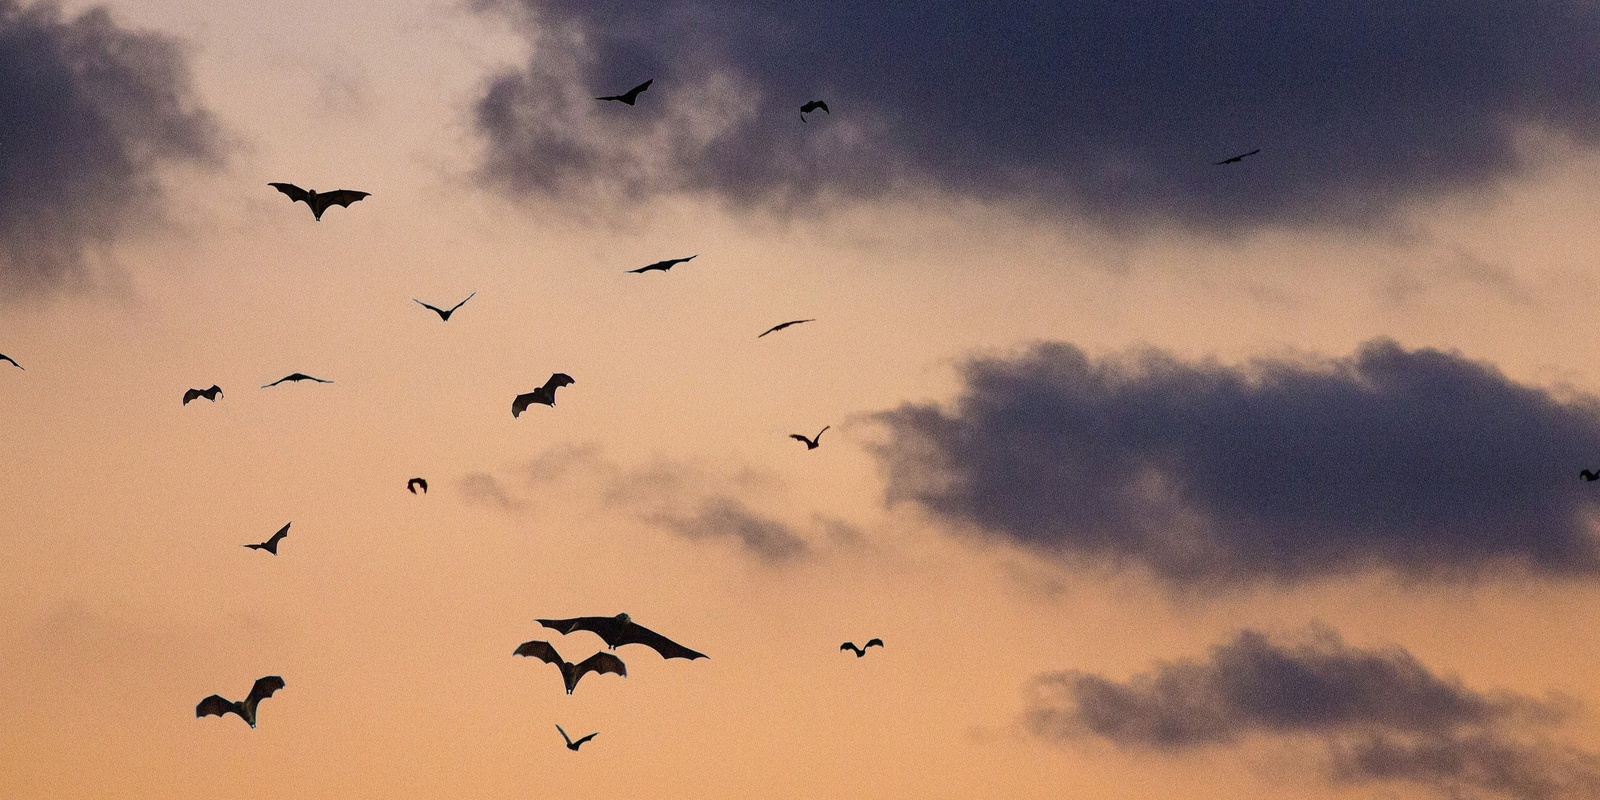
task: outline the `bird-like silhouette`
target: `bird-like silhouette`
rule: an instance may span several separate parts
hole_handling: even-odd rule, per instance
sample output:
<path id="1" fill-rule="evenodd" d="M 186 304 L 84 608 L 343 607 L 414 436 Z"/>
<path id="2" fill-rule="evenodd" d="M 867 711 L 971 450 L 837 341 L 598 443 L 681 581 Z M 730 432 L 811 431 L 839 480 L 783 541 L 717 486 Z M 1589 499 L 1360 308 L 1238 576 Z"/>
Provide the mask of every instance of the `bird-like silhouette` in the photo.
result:
<path id="1" fill-rule="evenodd" d="M 408 480 L 407 485 L 407 490 L 414 494 L 418 494 L 418 488 L 420 488 L 422 494 L 426 494 L 428 489 L 427 481 L 419 476 Z"/>
<path id="2" fill-rule="evenodd" d="M 298 382 L 308 380 L 320 383 L 333 383 L 333 381 L 318 378 L 297 372 L 284 377 L 278 380 L 263 386 L 260 388 L 270 388 L 285 382 Z"/>
<path id="3" fill-rule="evenodd" d="M 529 393 L 519 395 L 515 397 L 512 406 L 512 412 L 515 419 L 532 404 L 536 403 L 551 406 L 555 406 L 555 389 L 575 383 L 574 379 L 564 373 L 554 373 L 545 384 Z"/>
<path id="4" fill-rule="evenodd" d="M 582 737 L 575 741 L 568 736 L 558 723 L 556 726 L 562 737 L 566 743 L 566 748 L 574 752 L 578 752 L 581 745 L 598 735 L 598 732 L 592 733 Z"/>
<path id="5" fill-rule="evenodd" d="M 803 105 L 800 110 L 802 122 L 807 122 L 805 114 L 818 110 L 831 115 L 831 113 L 826 103 L 820 100 L 813 100 Z"/>
<path id="6" fill-rule="evenodd" d="M 810 438 L 797 434 L 791 434 L 790 438 L 806 443 L 808 451 L 815 449 L 819 446 L 820 435 L 828 429 L 832 427 L 826 426 L 814 437 Z"/>
<path id="7" fill-rule="evenodd" d="M 848 650 L 854 652 L 857 658 L 864 656 L 867 648 L 874 646 L 884 647 L 881 638 L 874 638 L 867 641 L 865 645 L 858 647 L 852 642 L 846 642 L 840 645 L 840 651 L 844 651 Z"/>
<path id="8" fill-rule="evenodd" d="M 567 694 L 572 694 L 579 680 L 589 672 L 610 673 L 626 677 L 626 666 L 615 654 L 600 651 L 576 664 L 564 660 L 548 642 L 534 640 L 522 643 L 515 651 L 514 655 L 538 658 L 548 663 L 558 666 L 562 675 Z"/>
<path id="9" fill-rule="evenodd" d="M 475 291 L 466 298 L 447 310 L 432 305 L 415 298 L 413 300 L 424 307 L 437 313 L 443 321 L 448 322 L 452 314 L 469 300 L 475 296 Z"/>
<path id="10" fill-rule="evenodd" d="M 613 649 L 622 645 L 636 643 L 643 644 L 654 649 L 665 659 L 676 658 L 695 659 L 709 657 L 679 644 L 632 621 L 628 614 L 624 613 L 611 617 L 583 617 L 557 620 L 551 619 L 538 619 L 539 624 L 566 634 L 579 630 L 587 630 L 597 634 Z"/>
<path id="11" fill-rule="evenodd" d="M 1580 471 L 1580 477 L 1582 480 L 1591 482 L 1600 479 L 1600 472 L 1590 471 L 1592 470 L 1584 469 Z"/>
<path id="12" fill-rule="evenodd" d="M 780 331 L 790 326 L 816 320 L 813 319 L 805 319 L 801 320 L 795 320 L 786 322 L 776 325 L 756 337 L 761 338 L 773 332 Z"/>
<path id="13" fill-rule="evenodd" d="M 672 259 L 660 261 L 637 269 L 625 271 L 630 274 L 641 274 L 652 270 L 667 271 L 677 264 L 686 262 L 692 260 L 697 257 L 697 254 L 689 257 Z"/>
<path id="14" fill-rule="evenodd" d="M 279 541 L 286 537 L 292 523 L 287 523 L 265 542 L 254 544 L 245 544 L 244 547 L 261 550 L 265 550 L 275 556 L 277 553 L 277 548 Z"/>
<path id="15" fill-rule="evenodd" d="M 288 196 L 292 202 L 305 202 L 311 209 L 317 221 L 328 208 L 334 205 L 346 207 L 370 195 L 368 192 L 342 189 L 320 194 L 315 190 L 307 190 L 290 183 L 275 182 L 267 184 Z"/>
<path id="16" fill-rule="evenodd" d="M 650 79 L 622 94 L 618 95 L 598 97 L 595 99 L 605 101 L 616 101 L 621 102 L 630 106 L 634 105 L 639 95 L 650 87 L 654 79 Z"/>
<path id="17" fill-rule="evenodd" d="M 12 358 L 3 354 L 0 354 L 0 361 L 5 361 L 10 363 L 19 369 L 25 369 Z"/>
<path id="18" fill-rule="evenodd" d="M 182 404 L 186 406 L 192 401 L 202 397 L 214 403 L 219 396 L 223 396 L 220 386 L 214 385 L 207 389 L 203 390 L 191 388 L 186 391 L 182 398 Z"/>
<path id="19" fill-rule="evenodd" d="M 1216 162 L 1212 162 L 1212 165 L 1225 165 L 1237 163 L 1249 156 L 1257 154 L 1262 151 L 1258 147 L 1257 149 Z"/>
<path id="20" fill-rule="evenodd" d="M 261 700 L 271 697 L 276 691 L 285 687 L 285 681 L 280 676 L 266 676 L 256 680 L 247 698 L 242 701 L 231 701 L 219 695 L 214 694 L 201 701 L 196 707 L 196 717 L 200 718 L 209 715 L 223 716 L 228 713 L 234 713 L 241 717 L 252 728 L 256 727 L 257 709 Z"/>

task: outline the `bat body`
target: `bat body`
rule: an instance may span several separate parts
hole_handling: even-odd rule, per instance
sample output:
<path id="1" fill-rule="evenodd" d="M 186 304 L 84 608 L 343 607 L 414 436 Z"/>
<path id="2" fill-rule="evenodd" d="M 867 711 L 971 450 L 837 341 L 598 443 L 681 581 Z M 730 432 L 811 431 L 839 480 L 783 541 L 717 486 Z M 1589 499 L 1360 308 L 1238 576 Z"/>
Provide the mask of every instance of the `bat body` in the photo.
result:
<path id="1" fill-rule="evenodd" d="M 267 184 L 288 196 L 292 202 L 305 202 L 311 209 L 317 222 L 328 208 L 334 205 L 347 207 L 371 194 L 367 192 L 341 189 L 325 193 L 303 189 L 293 184 L 277 182 Z"/>
<path id="2" fill-rule="evenodd" d="M 756 337 L 761 338 L 771 333 L 782 330 L 793 325 L 814 321 L 814 319 L 805 319 L 801 320 L 795 320 L 786 322 L 776 325 Z"/>
<path id="3" fill-rule="evenodd" d="M 442 309 L 414 298 L 413 300 L 424 307 L 437 313 L 443 321 L 448 322 L 452 314 L 469 300 L 475 297 L 476 292 L 474 292 L 451 308 L 447 310 Z"/>
<path id="4" fill-rule="evenodd" d="M 881 638 L 874 638 L 867 641 L 865 645 L 858 647 L 852 642 L 845 642 L 840 647 L 840 651 L 844 651 L 848 650 L 854 652 L 857 658 L 864 656 L 867 648 L 874 646 L 884 647 Z"/>
<path id="5" fill-rule="evenodd" d="M 566 743 L 566 748 L 577 753 L 581 745 L 598 735 L 598 731 L 582 737 L 575 741 L 568 736 L 558 723 L 556 726 L 562 737 Z"/>
<path id="6" fill-rule="evenodd" d="M 278 380 L 263 386 L 260 388 L 270 388 L 278 385 L 284 382 L 298 382 L 308 380 L 320 383 L 333 383 L 333 381 L 318 378 L 297 372 L 284 377 Z"/>
<path id="7" fill-rule="evenodd" d="M 264 550 L 275 556 L 277 553 L 277 548 L 279 541 L 286 537 L 292 522 L 290 522 L 277 531 L 274 535 L 264 542 L 256 544 L 247 544 L 242 546 L 253 549 Z"/>
<path id="8" fill-rule="evenodd" d="M 1249 152 L 1234 156 L 1211 164 L 1216 166 L 1238 163 L 1247 157 L 1257 154 L 1262 151 L 1258 148 Z"/>
<path id="9" fill-rule="evenodd" d="M 15 367 L 26 370 L 19 365 L 15 360 L 10 357 L 0 353 L 0 361 L 5 361 L 11 363 Z"/>
<path id="10" fill-rule="evenodd" d="M 219 695 L 212 695 L 201 701 L 196 707 L 196 717 L 200 718 L 209 715 L 216 715 L 220 717 L 228 713 L 235 713 L 247 722 L 252 729 L 256 726 L 257 708 L 261 700 L 271 697 L 276 691 L 285 687 L 285 681 L 280 676 L 265 676 L 257 680 L 246 699 L 242 701 L 231 701 Z"/>
<path id="11" fill-rule="evenodd" d="M 689 257 L 672 259 L 660 261 L 637 269 L 625 271 L 630 274 L 641 274 L 645 272 L 656 270 L 663 271 L 667 271 L 677 264 L 686 262 L 692 260 L 697 257 L 697 254 Z"/>
<path id="12" fill-rule="evenodd" d="M 1580 477 L 1582 480 L 1591 482 L 1600 479 L 1600 473 L 1586 469 L 1585 469 L 1580 472 Z"/>
<path id="13" fill-rule="evenodd" d="M 805 115 L 814 111 L 819 110 L 831 115 L 826 103 L 820 100 L 813 100 L 803 105 L 800 110 L 801 114 L 801 118 L 803 122 L 807 121 Z"/>
<path id="14" fill-rule="evenodd" d="M 428 486 L 426 479 L 419 477 L 408 480 L 407 485 L 407 490 L 414 494 L 418 494 L 419 487 L 422 494 L 427 494 Z"/>
<path id="15" fill-rule="evenodd" d="M 610 96 L 598 97 L 595 99 L 605 101 L 616 101 L 621 102 L 630 106 L 634 105 L 639 95 L 646 90 L 653 83 L 653 79 L 650 79 L 622 94 Z"/>
<path id="16" fill-rule="evenodd" d="M 555 406 L 555 389 L 575 383 L 574 379 L 564 373 L 554 373 L 543 386 L 538 388 L 531 392 L 515 397 L 512 406 L 513 417 L 516 418 L 532 404 L 536 403 L 551 406 Z"/>
<path id="17" fill-rule="evenodd" d="M 572 694 L 579 680 L 587 673 L 593 672 L 617 674 L 626 678 L 626 665 L 613 653 L 599 652 L 576 664 L 565 661 L 549 643 L 535 640 L 522 643 L 513 655 L 535 657 L 560 668 L 567 694 Z"/>
<path id="18" fill-rule="evenodd" d="M 643 644 L 654 649 L 665 659 L 676 658 L 695 659 L 709 657 L 678 644 L 657 633 L 633 622 L 625 612 L 612 617 L 584 617 L 558 620 L 548 619 L 536 620 L 542 625 L 565 634 L 578 630 L 587 630 L 595 633 L 603 639 L 609 648 L 614 648 L 627 644 Z"/>
<path id="19" fill-rule="evenodd" d="M 184 393 L 182 400 L 182 404 L 186 406 L 192 401 L 202 397 L 214 403 L 219 396 L 223 396 L 219 386 L 214 385 L 207 389 L 203 390 L 191 388 Z"/>
<path id="20" fill-rule="evenodd" d="M 832 427 L 826 426 L 814 437 L 808 438 L 798 434 L 791 434 L 790 438 L 803 442 L 807 445 L 808 451 L 815 449 L 819 446 L 820 435 L 828 429 Z"/>

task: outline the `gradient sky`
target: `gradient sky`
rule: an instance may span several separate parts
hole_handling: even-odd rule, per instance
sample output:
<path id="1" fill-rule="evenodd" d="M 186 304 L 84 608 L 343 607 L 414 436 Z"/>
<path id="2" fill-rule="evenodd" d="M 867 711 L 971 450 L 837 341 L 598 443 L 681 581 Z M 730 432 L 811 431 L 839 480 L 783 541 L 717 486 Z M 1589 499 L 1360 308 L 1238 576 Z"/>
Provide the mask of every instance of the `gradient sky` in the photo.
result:
<path id="1" fill-rule="evenodd" d="M 1600 466 L 1600 360 L 1592 340 L 1600 171 L 1600 8 L 1586 2 L 1345 3 L 1298 7 L 1242 2 L 927 4 L 524 0 L 0 2 L 0 350 L 27 369 L 0 365 L 0 792 L 7 798 L 744 798 L 1600 798 L 1600 495 L 1576 473 Z M 590 634 L 556 635 L 534 619 L 621 613 L 711 657 L 687 663 L 623 647 L 630 676 L 591 675 L 568 697 L 554 668 L 511 655 L 521 641 L 545 638 L 575 662 L 602 646 Z M 190 711 L 211 692 L 237 698 L 269 673 L 285 677 L 254 728 Z M 266 183 L 373 193 L 315 221 Z M 508 404 L 559 370 L 577 382 L 513 420 Z M 293 521 L 277 557 L 241 549 Z M 655 78 L 634 108 L 593 100 Z M 477 291 L 447 324 L 411 301 L 448 305 Z M 180 406 L 183 391 L 217 383 L 223 399 Z M 257 388 L 296 370 L 336 382 Z M 836 649 L 877 635 L 887 644 L 859 660 Z M 554 724 L 599 737 L 572 754 Z M 697 253 L 667 274 L 624 271 Z M 786 438 L 830 426 L 817 451 Z M 832 108 L 801 123 L 797 107 L 815 98 Z M 758 340 L 773 323 L 817 319 Z"/>

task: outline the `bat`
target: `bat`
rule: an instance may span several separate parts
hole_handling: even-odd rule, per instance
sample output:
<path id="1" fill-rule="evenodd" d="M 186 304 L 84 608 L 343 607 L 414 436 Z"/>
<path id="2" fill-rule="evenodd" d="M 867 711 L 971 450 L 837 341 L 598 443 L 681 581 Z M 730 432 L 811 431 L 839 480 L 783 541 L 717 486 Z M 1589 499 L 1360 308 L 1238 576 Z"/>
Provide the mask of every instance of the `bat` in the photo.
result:
<path id="1" fill-rule="evenodd" d="M 420 488 L 422 494 L 426 494 L 428 489 L 427 481 L 423 478 L 419 477 L 411 478 L 407 483 L 407 490 L 414 494 L 418 494 L 418 488 Z"/>
<path id="2" fill-rule="evenodd" d="M 276 691 L 285 687 L 285 681 L 280 676 L 266 676 L 256 680 L 246 700 L 234 702 L 215 694 L 203 699 L 196 707 L 196 717 L 200 718 L 209 715 L 223 716 L 228 713 L 235 713 L 247 722 L 252 729 L 256 726 L 257 708 L 261 701 L 272 696 Z"/>
<path id="3" fill-rule="evenodd" d="M 214 385 L 207 389 L 203 390 L 191 388 L 184 393 L 182 400 L 182 404 L 186 406 L 192 401 L 202 397 L 214 403 L 219 396 L 223 396 L 219 386 Z"/>
<path id="4" fill-rule="evenodd" d="M 803 435 L 795 434 L 791 434 L 790 438 L 803 442 L 807 445 L 808 450 L 816 449 L 819 445 L 819 441 L 821 434 L 832 426 L 826 426 L 814 437 L 809 439 Z"/>
<path id="5" fill-rule="evenodd" d="M 555 389 L 575 383 L 574 379 L 564 373 L 554 373 L 545 384 L 529 393 L 519 395 L 515 397 L 512 406 L 513 417 L 516 418 L 532 404 L 536 403 L 555 406 Z"/>
<path id="6" fill-rule="evenodd" d="M 1212 162 L 1212 165 L 1226 165 L 1241 162 L 1244 158 L 1260 153 L 1260 147 L 1249 152 L 1238 155 L 1216 162 Z"/>
<path id="7" fill-rule="evenodd" d="M 831 113 L 826 103 L 820 100 L 813 100 L 803 105 L 800 110 L 802 122 L 807 122 L 805 114 L 818 110 L 831 115 Z"/>
<path id="8" fill-rule="evenodd" d="M 275 182 L 267 184 L 286 195 L 294 202 L 305 202 L 311 209 L 317 222 L 328 208 L 334 205 L 346 207 L 370 195 L 368 192 L 342 189 L 320 194 L 315 190 L 307 190 L 290 183 Z"/>
<path id="9" fill-rule="evenodd" d="M 1580 472 L 1580 477 L 1582 480 L 1591 482 L 1600 479 L 1600 473 L 1586 469 L 1585 469 Z"/>
<path id="10" fill-rule="evenodd" d="M 689 257 L 672 259 L 661 261 L 636 269 L 625 271 L 630 274 L 641 274 L 645 272 L 654 270 L 667 271 L 677 264 L 689 261 L 697 257 L 697 254 Z"/>
<path id="11" fill-rule="evenodd" d="M 790 326 L 816 320 L 813 319 L 805 319 L 786 322 L 776 325 L 756 337 L 761 338 L 773 332 L 782 330 Z"/>
<path id="12" fill-rule="evenodd" d="M 538 619 L 539 624 L 567 635 L 579 629 L 597 633 L 612 650 L 622 645 L 637 643 L 653 648 L 665 659 L 675 658 L 696 659 L 708 656 L 675 643 L 663 636 L 631 621 L 629 614 L 624 613 L 611 617 L 584 617 L 558 620 L 548 619 Z"/>
<path id="13" fill-rule="evenodd" d="M 5 361 L 10 363 L 19 369 L 25 369 L 20 366 L 15 360 L 10 357 L 0 353 L 0 361 Z"/>
<path id="14" fill-rule="evenodd" d="M 274 535 L 264 542 L 256 544 L 246 544 L 242 546 L 253 549 L 265 550 L 275 556 L 277 553 L 277 547 L 280 540 L 286 537 L 292 522 L 290 522 L 277 531 Z"/>
<path id="15" fill-rule="evenodd" d="M 298 382 L 308 380 L 320 383 L 333 383 L 333 381 L 318 378 L 297 372 L 261 387 L 262 388 L 270 388 L 285 382 Z"/>
<path id="16" fill-rule="evenodd" d="M 858 647 L 852 642 L 845 642 L 840 647 L 840 651 L 853 651 L 857 658 L 864 656 L 866 649 L 875 646 L 883 647 L 883 641 L 879 638 L 874 638 L 866 642 L 864 646 Z"/>
<path id="17" fill-rule="evenodd" d="M 575 741 L 568 736 L 558 723 L 556 726 L 566 743 L 566 748 L 576 753 L 581 745 L 598 735 L 598 732 L 592 733 L 582 737 Z"/>
<path id="18" fill-rule="evenodd" d="M 474 292 L 451 308 L 447 310 L 442 309 L 414 298 L 414 302 L 418 303 L 424 307 L 437 313 L 443 321 L 448 322 L 452 314 L 469 300 L 475 296 L 476 292 Z"/>
<path id="19" fill-rule="evenodd" d="M 619 101 L 632 107 L 641 93 L 648 89 L 653 82 L 652 78 L 622 94 L 610 96 L 598 97 L 595 99 L 605 101 Z"/>
<path id="20" fill-rule="evenodd" d="M 515 651 L 513 655 L 535 657 L 560 668 L 567 694 L 572 694 L 577 683 L 586 673 L 593 672 L 617 674 L 626 678 L 626 666 L 614 653 L 598 652 L 576 664 L 565 661 L 549 643 L 535 640 L 522 643 Z"/>

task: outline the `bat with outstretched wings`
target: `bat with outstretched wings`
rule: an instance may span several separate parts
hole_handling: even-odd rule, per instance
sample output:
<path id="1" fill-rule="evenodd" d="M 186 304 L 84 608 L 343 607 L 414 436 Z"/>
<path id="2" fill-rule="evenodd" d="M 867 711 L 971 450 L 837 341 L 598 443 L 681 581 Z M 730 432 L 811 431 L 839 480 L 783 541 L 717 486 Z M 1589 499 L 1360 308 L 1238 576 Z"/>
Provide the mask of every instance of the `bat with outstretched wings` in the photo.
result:
<path id="1" fill-rule="evenodd" d="M 539 624 L 566 634 L 581 630 L 593 632 L 600 636 L 611 649 L 627 644 L 642 644 L 654 649 L 665 659 L 675 658 L 696 659 L 709 657 L 679 644 L 630 620 L 629 614 L 623 613 L 612 617 L 583 617 L 567 619 L 538 619 Z"/>
<path id="2" fill-rule="evenodd" d="M 513 417 L 516 418 L 532 404 L 536 403 L 551 406 L 555 406 L 555 389 L 576 383 L 572 377 L 564 373 L 554 373 L 544 385 L 529 393 L 519 395 L 515 397 L 512 406 Z"/>
<path id="3" fill-rule="evenodd" d="M 671 259 L 656 262 L 641 268 L 625 271 L 630 274 L 641 274 L 645 272 L 658 270 L 661 271 L 667 271 L 677 264 L 690 261 L 697 257 L 697 254 L 688 257 Z"/>
<path id="4" fill-rule="evenodd" d="M 298 382 L 308 380 L 319 383 L 330 384 L 334 381 L 317 378 L 301 373 L 296 372 L 279 379 L 261 387 L 262 388 L 270 388 L 285 382 Z"/>
<path id="5" fill-rule="evenodd" d="M 816 320 L 812 319 L 803 319 L 801 320 L 795 320 L 781 323 L 770 328 L 761 334 L 756 338 L 761 338 L 771 333 L 779 331 L 791 326 Z"/>
<path id="6" fill-rule="evenodd" d="M 428 490 L 428 485 L 426 479 L 419 477 L 415 477 L 408 480 L 407 485 L 407 490 L 413 494 L 418 494 L 419 487 L 422 494 L 426 494 Z"/>
<path id="7" fill-rule="evenodd" d="M 800 110 L 801 114 L 801 118 L 803 122 L 807 121 L 805 115 L 814 111 L 820 110 L 827 114 L 831 114 L 827 105 L 824 101 L 818 100 L 813 100 L 803 105 Z"/>
<path id="8" fill-rule="evenodd" d="M 1245 158 L 1257 154 L 1261 152 L 1260 147 L 1251 151 L 1244 153 L 1216 162 L 1211 163 L 1216 166 L 1227 165 L 1241 162 Z"/>
<path id="9" fill-rule="evenodd" d="M 277 553 L 277 548 L 279 541 L 286 537 L 292 522 L 287 523 L 265 542 L 254 544 L 245 544 L 244 547 L 254 549 L 265 550 L 275 556 Z"/>
<path id="10" fill-rule="evenodd" d="M 192 401 L 202 397 L 214 403 L 219 396 L 223 396 L 222 391 L 219 386 L 214 385 L 204 390 L 191 388 L 186 391 L 182 398 L 182 404 L 186 406 Z"/>
<path id="11" fill-rule="evenodd" d="M 261 701 L 272 696 L 276 691 L 285 687 L 285 681 L 280 676 L 266 676 L 256 680 L 247 698 L 242 701 L 231 701 L 219 695 L 214 694 L 201 701 L 196 707 L 196 717 L 200 718 L 209 715 L 216 715 L 220 717 L 228 713 L 235 713 L 247 722 L 252 729 L 256 726 L 257 708 Z"/>
<path id="12" fill-rule="evenodd" d="M 559 724 L 555 725 L 566 743 L 567 749 L 577 752 L 581 745 L 598 735 L 598 732 L 592 733 L 582 737 L 574 741 L 569 737 Z"/>
<path id="13" fill-rule="evenodd" d="M 424 307 L 437 313 L 444 322 L 448 322 L 452 314 L 464 304 L 475 296 L 475 291 L 466 298 L 447 310 L 435 306 L 415 298 L 413 300 Z"/>
<path id="14" fill-rule="evenodd" d="M 313 212 L 315 219 L 319 222 L 323 213 L 330 207 L 335 205 L 346 207 L 371 195 L 367 192 L 341 189 L 325 193 L 304 189 L 290 183 L 275 182 L 267 184 L 288 196 L 292 202 L 305 202 Z"/>
<path id="15" fill-rule="evenodd" d="M 864 656 L 866 649 L 875 646 L 883 647 L 884 645 L 881 638 L 873 638 L 866 642 L 865 645 L 858 647 L 852 642 L 846 642 L 840 645 L 840 651 L 844 651 L 848 650 L 854 652 L 857 658 Z"/>
<path id="16" fill-rule="evenodd" d="M 625 664 L 614 653 L 598 652 L 576 664 L 564 660 L 549 642 L 535 640 L 522 643 L 515 651 L 513 655 L 533 657 L 557 666 L 561 672 L 567 694 L 572 694 L 579 680 L 586 674 L 590 672 L 617 674 L 625 678 L 627 676 Z"/>
<path id="17" fill-rule="evenodd" d="M 832 426 L 826 426 L 814 437 L 808 438 L 799 434 L 790 434 L 790 438 L 803 442 L 807 445 L 808 450 L 816 449 L 819 445 L 820 436 Z"/>
<path id="18" fill-rule="evenodd" d="M 605 96 L 596 98 L 597 100 L 608 101 L 616 101 L 621 102 L 630 106 L 634 105 L 639 95 L 650 87 L 653 82 L 652 78 L 620 95 Z"/>

